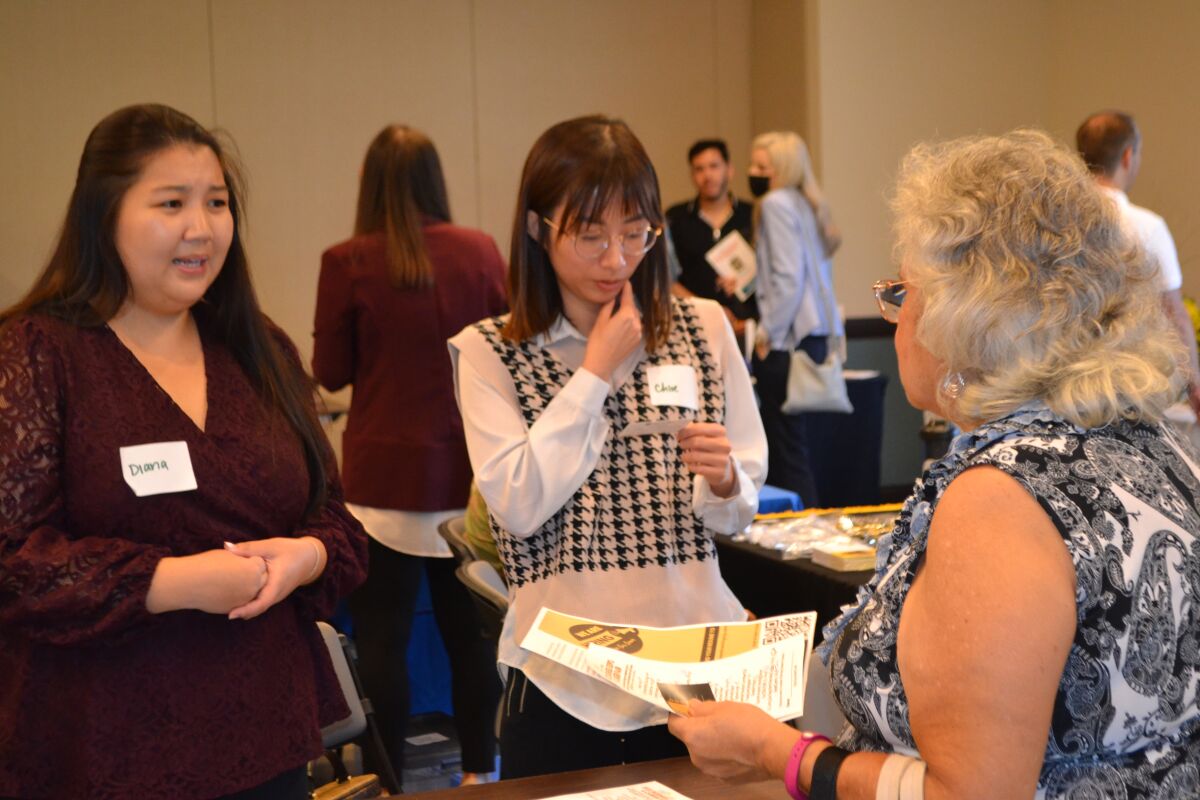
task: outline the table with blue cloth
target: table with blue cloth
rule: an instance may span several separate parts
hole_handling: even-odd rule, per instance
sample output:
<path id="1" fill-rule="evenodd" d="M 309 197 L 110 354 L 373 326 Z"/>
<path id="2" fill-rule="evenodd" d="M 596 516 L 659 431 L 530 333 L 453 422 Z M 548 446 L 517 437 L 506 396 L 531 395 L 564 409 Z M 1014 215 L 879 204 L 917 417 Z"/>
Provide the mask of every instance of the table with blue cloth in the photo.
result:
<path id="1" fill-rule="evenodd" d="M 765 484 L 759 492 L 758 514 L 769 514 L 802 510 L 803 505 L 798 494 L 792 491 Z"/>
<path id="2" fill-rule="evenodd" d="M 888 377 L 877 373 L 868 377 L 846 379 L 847 393 L 854 410 L 851 414 L 823 412 L 809 412 L 804 415 L 807 447 L 821 507 L 840 507 L 881 503 L 880 484 L 885 397 Z"/>

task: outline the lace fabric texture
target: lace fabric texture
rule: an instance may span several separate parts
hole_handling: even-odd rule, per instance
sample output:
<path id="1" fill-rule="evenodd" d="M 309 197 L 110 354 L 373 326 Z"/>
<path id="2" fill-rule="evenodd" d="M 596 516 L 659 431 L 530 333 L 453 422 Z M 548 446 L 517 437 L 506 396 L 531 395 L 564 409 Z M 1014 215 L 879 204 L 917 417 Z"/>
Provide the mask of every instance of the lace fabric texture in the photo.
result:
<path id="1" fill-rule="evenodd" d="M 209 797 L 255 785 L 320 753 L 319 725 L 345 713 L 341 695 L 313 621 L 332 613 L 337 600 L 365 577 L 365 536 L 343 506 L 330 455 L 329 500 L 313 520 L 303 522 L 309 476 L 300 444 L 284 418 L 265 406 L 232 356 L 203 333 L 209 397 L 206 431 L 195 426 L 108 328 L 82 328 L 34 315 L 0 328 L 0 797 Z M 323 577 L 254 620 L 231 622 L 220 616 L 187 611 L 151 616 L 145 609 L 145 595 L 159 559 L 219 548 L 223 542 L 308 534 L 322 539 L 330 558 Z M 123 480 L 118 450 L 121 446 L 185 440 L 199 489 L 137 498 Z M 293 346 L 279 334 L 284 351 L 300 366 Z"/>
<path id="2" fill-rule="evenodd" d="M 896 637 L 904 599 L 920 564 L 935 506 L 951 481 L 966 468 L 986 464 L 1002 469 L 1026 488 L 1048 514 L 1065 541 L 1076 570 L 1077 631 L 1057 694 L 1037 798 L 1099 797 L 1156 800 L 1200 796 L 1200 617 L 1194 592 L 1200 584 L 1200 481 L 1195 454 L 1162 427 L 1124 422 L 1098 430 L 1082 431 L 1040 409 L 1027 409 L 959 436 L 949 453 L 920 480 L 887 541 L 880 541 L 877 573 L 853 605 L 827 627 L 821 653 L 830 665 L 835 694 L 851 725 L 841 743 L 852 748 L 917 754 L 896 653 Z"/>

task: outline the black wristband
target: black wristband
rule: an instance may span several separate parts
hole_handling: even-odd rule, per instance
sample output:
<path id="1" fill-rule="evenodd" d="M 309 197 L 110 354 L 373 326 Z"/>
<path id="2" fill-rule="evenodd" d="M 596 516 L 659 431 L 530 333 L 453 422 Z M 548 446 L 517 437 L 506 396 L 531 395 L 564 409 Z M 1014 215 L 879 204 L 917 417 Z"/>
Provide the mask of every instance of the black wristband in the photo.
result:
<path id="1" fill-rule="evenodd" d="M 810 800 L 837 800 L 837 779 L 842 763 L 851 753 L 835 746 L 831 746 L 821 751 L 818 755 L 813 767 L 810 785 L 809 796 Z"/>

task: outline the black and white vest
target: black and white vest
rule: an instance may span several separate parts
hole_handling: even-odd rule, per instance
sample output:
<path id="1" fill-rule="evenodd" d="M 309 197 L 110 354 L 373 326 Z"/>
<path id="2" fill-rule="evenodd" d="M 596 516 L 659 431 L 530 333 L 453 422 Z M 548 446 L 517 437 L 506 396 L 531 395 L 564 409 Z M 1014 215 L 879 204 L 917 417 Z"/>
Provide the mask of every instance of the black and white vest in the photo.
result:
<path id="1" fill-rule="evenodd" d="M 696 370 L 699 407 L 694 419 L 724 424 L 724 386 L 700 322 L 690 301 L 673 298 L 670 335 L 666 343 L 644 358 L 618 390 L 608 395 L 603 410 L 612 431 L 591 474 L 563 507 L 530 536 L 516 538 L 491 518 L 491 525 L 510 584 L 514 587 L 567 572 L 622 570 L 716 558 L 715 547 L 700 518 L 692 511 L 693 475 L 684 465 L 674 434 L 620 437 L 619 433 L 631 422 L 685 418 L 691 411 L 679 407 L 650 404 L 647 368 L 660 365 L 690 365 Z M 546 350 L 529 341 L 513 342 L 501 336 L 502 320 L 495 317 L 475 325 L 509 370 L 526 424 L 530 427 L 573 374 Z"/>

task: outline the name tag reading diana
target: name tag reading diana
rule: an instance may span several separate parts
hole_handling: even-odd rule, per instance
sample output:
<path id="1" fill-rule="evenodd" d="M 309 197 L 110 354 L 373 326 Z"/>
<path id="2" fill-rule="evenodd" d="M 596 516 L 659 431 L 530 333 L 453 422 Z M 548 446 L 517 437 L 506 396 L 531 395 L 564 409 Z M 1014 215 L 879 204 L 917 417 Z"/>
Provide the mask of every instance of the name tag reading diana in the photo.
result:
<path id="1" fill-rule="evenodd" d="M 123 479 L 138 497 L 197 490 L 197 485 L 186 441 L 174 441 L 147 444 L 119 448 Z"/>
<path id="2" fill-rule="evenodd" d="M 673 406 L 686 408 L 694 411 L 698 411 L 698 396 L 695 369 L 688 365 L 664 365 L 649 367 L 647 371 L 650 395 L 650 404 L 658 406 Z"/>

